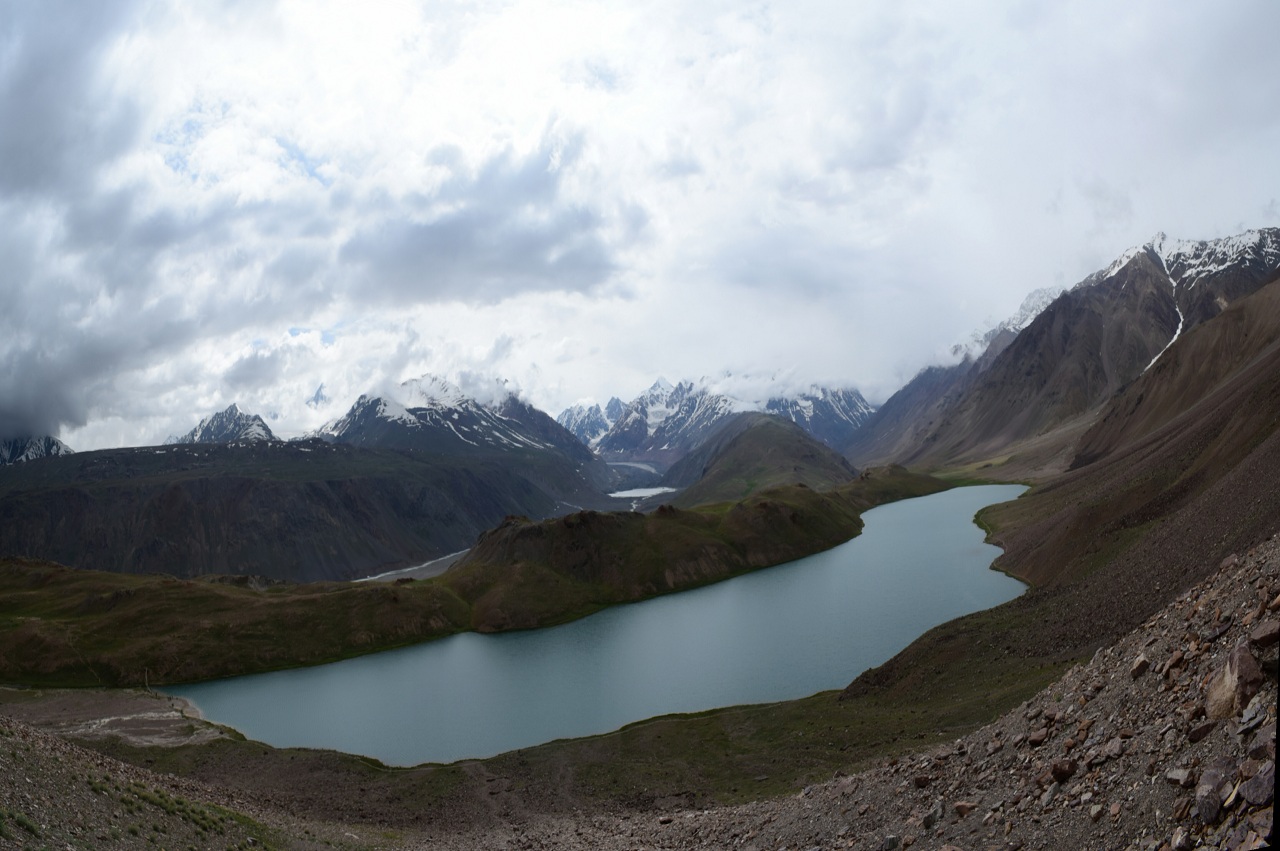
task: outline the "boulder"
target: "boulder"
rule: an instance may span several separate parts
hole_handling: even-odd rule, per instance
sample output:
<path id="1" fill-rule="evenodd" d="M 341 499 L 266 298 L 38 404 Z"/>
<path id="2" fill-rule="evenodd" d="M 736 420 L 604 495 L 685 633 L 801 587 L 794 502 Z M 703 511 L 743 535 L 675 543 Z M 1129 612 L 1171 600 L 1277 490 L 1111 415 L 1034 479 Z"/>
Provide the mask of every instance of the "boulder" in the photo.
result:
<path id="1" fill-rule="evenodd" d="M 1133 679 L 1137 679 L 1150 668 L 1150 662 L 1144 654 L 1139 654 L 1130 667 L 1130 674 Z"/>
<path id="2" fill-rule="evenodd" d="M 1209 719 L 1220 720 L 1229 718 L 1241 712 L 1257 692 L 1263 680 L 1262 672 L 1248 646 L 1242 642 L 1231 651 L 1225 663 L 1213 676 L 1208 686 L 1206 696 L 1206 708 Z"/>
<path id="3" fill-rule="evenodd" d="M 1076 774 L 1078 768 L 1078 764 L 1075 760 L 1069 759 L 1053 762 L 1051 768 L 1053 779 L 1059 783 L 1064 783 Z"/>
<path id="4" fill-rule="evenodd" d="M 1280 642 L 1280 620 L 1270 619 L 1259 624 L 1250 634 L 1250 641 L 1262 649 Z"/>
<path id="5" fill-rule="evenodd" d="M 1258 772 L 1241 787 L 1241 792 L 1248 803 L 1255 807 L 1270 805 L 1274 797 L 1275 777 L 1275 767 L 1274 762 L 1269 760 Z"/>
<path id="6" fill-rule="evenodd" d="M 1232 790 L 1228 772 L 1222 766 L 1215 764 L 1203 772 L 1195 790 L 1195 802 L 1197 814 L 1202 822 L 1207 825 L 1217 824 L 1222 812 L 1222 804 Z"/>

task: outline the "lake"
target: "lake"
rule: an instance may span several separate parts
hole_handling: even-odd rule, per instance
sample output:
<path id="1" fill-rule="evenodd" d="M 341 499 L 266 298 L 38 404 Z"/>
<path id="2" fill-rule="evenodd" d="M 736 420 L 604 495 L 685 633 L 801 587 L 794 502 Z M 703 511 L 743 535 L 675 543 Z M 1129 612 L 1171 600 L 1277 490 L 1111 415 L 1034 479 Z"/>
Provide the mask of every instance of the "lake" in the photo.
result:
<path id="1" fill-rule="evenodd" d="M 709 586 L 610 609 L 571 623 L 547 629 L 491 635 L 465 633 L 433 642 L 324 665 L 165 689 L 196 704 L 206 718 L 278 747 L 327 748 L 374 757 L 392 766 L 484 757 L 557 739 L 603 733 L 652 716 L 741 704 L 781 701 L 845 686 L 865 669 L 881 664 L 934 625 L 1011 600 L 1025 589 L 1021 583 L 988 567 L 1001 551 L 987 543 L 971 518 L 984 506 L 1016 498 L 1026 489 L 1015 484 L 963 487 L 866 511 L 862 535 L 828 551 Z"/>

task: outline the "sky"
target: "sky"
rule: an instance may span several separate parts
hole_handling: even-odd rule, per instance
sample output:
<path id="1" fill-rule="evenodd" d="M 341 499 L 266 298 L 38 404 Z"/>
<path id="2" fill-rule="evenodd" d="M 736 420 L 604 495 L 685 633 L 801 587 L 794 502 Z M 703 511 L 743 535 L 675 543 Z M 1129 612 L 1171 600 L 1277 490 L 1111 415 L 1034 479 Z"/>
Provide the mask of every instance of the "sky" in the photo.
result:
<path id="1" fill-rule="evenodd" d="M 1031 289 L 1072 285 L 1161 230 L 1176 239 L 1209 239 L 1280 223 L 1280 2 L 785 2 L 369 2 L 238 0 L 181 3 L 0 0 L 0 437 L 52 433 L 77 450 L 155 444 L 234 402 L 292 437 L 342 415 L 357 398 L 429 372 L 480 392 L 500 381 L 552 415 L 580 399 L 632 398 L 655 380 L 714 378 L 743 396 L 808 386 L 856 387 L 877 403 L 976 331 L 1014 312 Z"/>

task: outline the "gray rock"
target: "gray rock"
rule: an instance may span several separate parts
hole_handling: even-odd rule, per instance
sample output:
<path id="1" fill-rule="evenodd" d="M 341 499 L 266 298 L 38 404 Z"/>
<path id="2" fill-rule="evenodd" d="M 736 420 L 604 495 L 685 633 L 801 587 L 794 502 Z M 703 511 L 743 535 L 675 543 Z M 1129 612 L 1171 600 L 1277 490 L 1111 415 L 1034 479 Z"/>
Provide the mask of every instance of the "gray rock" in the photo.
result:
<path id="1" fill-rule="evenodd" d="M 942 797 L 935 800 L 933 808 L 923 816 L 923 825 L 925 829 L 931 829 L 937 825 L 942 819 L 944 812 Z"/>
<path id="2" fill-rule="evenodd" d="M 1270 805 L 1274 797 L 1275 777 L 1275 768 L 1274 761 L 1268 760 L 1253 778 L 1247 781 L 1241 788 L 1241 792 L 1248 803 L 1253 807 Z"/>
<path id="3" fill-rule="evenodd" d="M 1204 771 L 1195 790 L 1196 813 L 1205 825 L 1212 825 L 1217 823 L 1222 813 L 1222 804 L 1231 789 L 1227 773 L 1216 765 Z"/>

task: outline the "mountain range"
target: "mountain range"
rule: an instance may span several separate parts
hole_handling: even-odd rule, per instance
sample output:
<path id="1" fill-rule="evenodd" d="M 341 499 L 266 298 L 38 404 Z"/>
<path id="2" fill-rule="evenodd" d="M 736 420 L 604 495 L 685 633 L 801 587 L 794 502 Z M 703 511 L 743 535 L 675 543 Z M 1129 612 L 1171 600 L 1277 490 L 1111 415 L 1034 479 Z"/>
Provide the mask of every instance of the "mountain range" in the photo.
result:
<path id="1" fill-rule="evenodd" d="M 1024 445 L 1023 471 L 1061 470 L 1070 463 L 1073 443 L 1105 402 L 1149 370 L 1182 334 L 1220 314 L 1229 304 L 1258 290 L 1280 274 L 1280 229 L 1270 228 L 1215 241 L 1169 241 L 1162 233 L 1055 298 L 1016 336 L 1004 343 L 997 336 L 979 358 L 965 357 L 959 364 L 927 368 L 888 400 L 843 449 L 854 463 L 867 464 L 891 460 L 917 466 L 987 462 L 1011 445 Z"/>
<path id="2" fill-rule="evenodd" d="M 681 381 L 674 385 L 661 378 L 626 405 L 614 396 L 603 410 L 599 405 L 576 405 L 562 411 L 556 419 L 605 458 L 615 461 L 647 462 L 663 470 L 697 447 L 725 421 L 736 414 L 755 411 L 772 414 L 794 422 L 813 437 L 833 448 L 841 448 L 870 416 L 874 408 L 854 389 L 831 389 L 815 386 L 794 395 L 769 397 L 761 401 L 743 400 L 715 390 L 706 382 Z"/>

